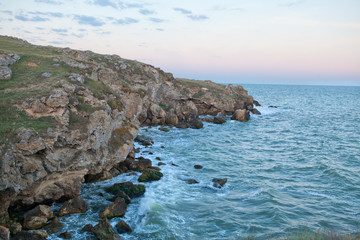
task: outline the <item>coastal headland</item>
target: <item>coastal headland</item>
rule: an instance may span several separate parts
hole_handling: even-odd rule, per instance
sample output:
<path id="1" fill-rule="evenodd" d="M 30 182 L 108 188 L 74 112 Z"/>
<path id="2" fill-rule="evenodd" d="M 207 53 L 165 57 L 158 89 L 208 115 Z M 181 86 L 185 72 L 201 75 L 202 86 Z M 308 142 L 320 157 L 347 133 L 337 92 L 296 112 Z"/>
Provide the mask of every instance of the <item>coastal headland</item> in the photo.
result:
<path id="1" fill-rule="evenodd" d="M 0 36 L 0 202 L 0 225 L 14 232 L 33 228 L 26 225 L 26 214 L 29 210 L 41 212 L 44 223 L 55 217 L 44 207 L 54 202 L 74 201 L 82 205 L 77 198 L 83 182 L 96 181 L 110 178 L 118 173 L 119 164 L 134 160 L 134 140 L 138 135 L 140 126 L 165 126 L 183 128 L 202 128 L 202 122 L 198 115 L 211 115 L 216 117 L 204 119 L 216 123 L 222 123 L 224 115 L 233 115 L 232 120 L 248 121 L 251 113 L 260 114 L 254 107 L 257 103 L 242 86 L 223 85 L 208 81 L 200 81 L 174 78 L 172 74 L 147 64 L 113 55 L 102 55 L 91 52 L 45 46 L 37 46 L 13 37 Z M 159 175 L 156 168 L 144 171 L 153 177 Z M 117 199 L 114 204 L 126 204 Z"/>

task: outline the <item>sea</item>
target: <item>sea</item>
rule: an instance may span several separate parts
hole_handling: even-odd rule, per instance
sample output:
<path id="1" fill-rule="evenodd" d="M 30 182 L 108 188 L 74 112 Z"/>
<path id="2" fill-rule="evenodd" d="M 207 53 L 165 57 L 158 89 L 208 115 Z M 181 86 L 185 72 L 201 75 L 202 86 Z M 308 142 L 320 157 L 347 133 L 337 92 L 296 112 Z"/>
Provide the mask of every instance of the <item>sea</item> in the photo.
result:
<path id="1" fill-rule="evenodd" d="M 146 183 L 146 191 L 144 196 L 132 200 L 124 217 L 109 220 L 113 227 L 121 220 L 125 220 L 134 232 L 120 235 L 124 240 L 147 239 L 182 239 L 186 240 L 219 239 L 278 239 L 303 233 L 332 232 L 339 234 L 351 234 L 355 235 L 360 233 L 360 87 L 271 85 L 256 85 L 244 84 L 244 88 L 263 106 L 257 108 L 262 115 L 251 115 L 251 120 L 247 122 L 228 121 L 221 125 L 205 123 L 203 129 L 182 129 L 170 128 L 169 132 L 160 131 L 158 127 L 143 127 L 139 133 L 153 138 L 154 145 L 146 148 L 136 144 L 142 151 L 136 155 L 151 159 L 155 167 L 159 161 L 167 164 L 160 167 L 164 175 L 162 179 L 156 182 Z M 65 225 L 64 231 L 70 232 L 74 239 L 87 239 L 87 234 L 79 231 L 86 223 L 96 225 L 99 218 L 99 211 L 111 203 L 104 188 L 113 184 L 126 181 L 137 182 L 138 176 L 130 176 L 123 174 L 112 179 L 98 183 L 84 184 L 80 195 L 91 204 L 88 213 L 71 215 L 59 218 Z M 227 178 L 227 183 L 220 189 L 213 186 L 212 178 Z M 195 179 L 199 184 L 187 184 L 188 179 Z M 60 239 L 57 234 L 52 234 L 48 239 Z M 195 164 L 202 165 L 203 169 L 194 169 Z"/>

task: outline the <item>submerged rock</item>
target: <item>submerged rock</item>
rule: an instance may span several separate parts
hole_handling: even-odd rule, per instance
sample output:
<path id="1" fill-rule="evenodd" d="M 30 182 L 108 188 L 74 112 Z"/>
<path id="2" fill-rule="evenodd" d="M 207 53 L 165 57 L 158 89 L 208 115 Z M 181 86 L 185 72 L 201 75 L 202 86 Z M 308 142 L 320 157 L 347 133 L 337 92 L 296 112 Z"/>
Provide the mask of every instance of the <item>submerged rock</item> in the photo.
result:
<path id="1" fill-rule="evenodd" d="M 114 197 L 110 199 L 110 201 L 114 201 L 118 198 L 122 198 L 124 199 L 126 204 L 130 204 L 131 203 L 131 199 L 125 192 L 121 191 L 119 192 L 118 193 L 114 195 Z"/>
<path id="2" fill-rule="evenodd" d="M 158 166 L 166 165 L 166 163 L 160 162 L 159 161 Z"/>
<path id="3" fill-rule="evenodd" d="M 84 226 L 80 231 L 85 232 L 93 232 L 93 226 L 90 224 L 88 224 Z"/>
<path id="4" fill-rule="evenodd" d="M 214 119 L 212 118 L 206 117 L 208 118 L 203 118 L 202 121 L 207 122 L 213 123 L 214 121 Z"/>
<path id="5" fill-rule="evenodd" d="M 44 205 L 38 205 L 38 206 L 29 211 L 24 214 L 24 225 L 23 223 L 24 228 L 29 229 L 38 229 L 46 225 L 46 224 L 50 219 L 54 218 L 54 214 L 50 206 Z"/>
<path id="6" fill-rule="evenodd" d="M 164 132 L 168 132 L 171 130 L 168 128 L 164 127 L 160 127 L 159 130 Z"/>
<path id="7" fill-rule="evenodd" d="M 258 101 L 254 100 L 253 99 L 253 104 L 256 106 L 261 106 L 261 105 Z"/>
<path id="8" fill-rule="evenodd" d="M 243 122 L 245 122 L 249 120 L 250 120 L 250 115 L 248 110 L 243 109 L 240 109 L 236 110 L 231 118 L 231 120 L 235 120 Z"/>
<path id="9" fill-rule="evenodd" d="M 130 198 L 138 197 L 144 194 L 145 192 L 145 186 L 141 184 L 134 184 L 131 182 L 125 182 L 123 183 L 117 183 L 112 186 L 108 188 L 106 188 L 106 191 L 115 195 L 119 193 L 119 192 L 123 192 L 127 194 Z"/>
<path id="10" fill-rule="evenodd" d="M 107 218 L 102 219 L 104 220 L 99 220 L 98 224 L 93 228 L 93 232 L 95 235 L 97 239 L 102 240 L 121 240 L 121 239 L 115 232 L 109 222 Z"/>
<path id="11" fill-rule="evenodd" d="M 141 172 L 145 170 L 146 169 L 150 168 L 152 165 L 152 161 L 149 159 L 141 158 L 140 157 L 138 161 L 132 161 L 129 165 L 129 169 L 135 171 Z"/>
<path id="12" fill-rule="evenodd" d="M 213 123 L 218 124 L 222 124 L 226 122 L 227 121 L 225 116 L 220 112 L 214 117 Z"/>
<path id="13" fill-rule="evenodd" d="M 125 221 L 122 220 L 118 223 L 117 223 L 115 227 L 119 234 L 127 233 L 131 233 L 132 231 L 132 229 L 130 227 Z"/>
<path id="14" fill-rule="evenodd" d="M 196 180 L 194 179 L 191 179 L 187 180 L 187 183 L 190 184 L 195 184 L 200 183 Z"/>
<path id="15" fill-rule="evenodd" d="M 100 214 L 100 217 L 103 218 L 108 218 L 108 219 L 116 217 L 123 217 L 125 214 L 127 209 L 127 205 L 125 202 L 124 198 L 119 197 L 117 198 L 116 198 L 115 202 L 106 207 Z"/>
<path id="16" fill-rule="evenodd" d="M 83 213 L 89 210 L 89 205 L 86 201 L 79 197 L 76 197 L 76 198 L 66 201 L 60 209 L 59 212 L 59 216 L 63 216 L 65 215 L 79 213 Z"/>
<path id="17" fill-rule="evenodd" d="M 144 182 L 155 181 L 160 180 L 162 176 L 164 175 L 160 172 L 156 170 L 149 169 L 145 170 L 144 170 L 142 174 L 138 179 L 139 182 Z"/>
<path id="18" fill-rule="evenodd" d="M 213 185 L 214 187 L 221 188 L 224 186 L 227 181 L 227 178 L 214 178 L 213 180 L 212 178 Z"/>

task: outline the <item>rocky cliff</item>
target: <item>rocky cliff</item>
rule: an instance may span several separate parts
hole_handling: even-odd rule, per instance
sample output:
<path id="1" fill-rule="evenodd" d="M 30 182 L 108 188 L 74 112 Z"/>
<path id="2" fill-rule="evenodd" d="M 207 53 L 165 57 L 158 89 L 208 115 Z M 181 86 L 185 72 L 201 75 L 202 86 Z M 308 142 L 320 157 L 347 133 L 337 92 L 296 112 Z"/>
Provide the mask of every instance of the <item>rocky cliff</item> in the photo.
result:
<path id="1" fill-rule="evenodd" d="M 253 109 L 253 98 L 241 87 L 226 86 L 207 81 L 198 81 L 182 79 L 175 79 L 172 75 L 150 65 L 125 59 L 115 55 L 102 55 L 91 52 L 32 45 L 24 41 L 9 37 L 0 37 L 0 121 L 0 225 L 8 225 L 9 215 L 13 210 L 30 208 L 39 204 L 70 199 L 78 195 L 85 178 L 96 175 L 105 175 L 114 166 L 125 159 L 133 149 L 133 141 L 139 131 L 139 126 L 152 125 L 163 125 L 199 128 L 203 125 L 199 119 L 199 114 L 215 114 L 219 112 L 230 115 L 238 109 Z"/>

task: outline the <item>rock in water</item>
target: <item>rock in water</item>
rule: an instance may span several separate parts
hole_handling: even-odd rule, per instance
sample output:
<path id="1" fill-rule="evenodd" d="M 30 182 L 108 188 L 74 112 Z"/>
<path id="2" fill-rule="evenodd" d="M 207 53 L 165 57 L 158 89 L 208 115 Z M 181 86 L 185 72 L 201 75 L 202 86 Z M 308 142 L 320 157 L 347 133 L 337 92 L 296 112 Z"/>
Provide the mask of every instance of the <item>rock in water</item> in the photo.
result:
<path id="1" fill-rule="evenodd" d="M 79 197 L 76 197 L 76 198 L 66 201 L 60 209 L 59 212 L 59 216 L 63 216 L 65 215 L 78 213 L 82 213 L 86 212 L 89 208 L 89 204 L 86 201 Z"/>
<path id="2" fill-rule="evenodd" d="M 60 234 L 59 233 L 59 237 L 63 239 L 71 239 L 72 237 L 72 235 L 68 232 L 64 232 Z"/>
<path id="3" fill-rule="evenodd" d="M 10 233 L 9 229 L 3 226 L 0 226 L 0 239 L 3 240 L 9 240 L 10 238 Z"/>
<path id="4" fill-rule="evenodd" d="M 22 231 L 18 233 L 14 235 L 13 235 L 11 239 L 14 240 L 46 240 L 46 238 L 38 233 L 25 231 Z"/>
<path id="5" fill-rule="evenodd" d="M 153 140 L 149 137 L 147 137 L 143 135 L 138 135 L 135 139 L 135 141 L 144 146 L 150 146 L 154 144 Z"/>
<path id="6" fill-rule="evenodd" d="M 250 115 L 248 110 L 243 109 L 240 109 L 236 110 L 231 118 L 231 120 L 235 120 L 243 122 L 245 122 L 249 120 L 250 120 Z"/>
<path id="7" fill-rule="evenodd" d="M 138 179 L 139 182 L 144 182 L 155 181 L 160 180 L 163 175 L 161 172 L 155 170 L 149 169 L 145 170 L 144 170 L 142 174 Z"/>
<path id="8" fill-rule="evenodd" d="M 95 235 L 97 239 L 102 240 L 121 240 L 121 239 L 115 232 L 112 228 L 107 218 L 102 219 L 104 220 L 99 220 L 99 223 L 93 228 L 93 232 Z"/>
<path id="9" fill-rule="evenodd" d="M 145 186 L 141 184 L 134 184 L 131 182 L 125 182 L 123 183 L 118 183 L 108 188 L 106 188 L 106 191 L 115 195 L 119 193 L 120 192 L 124 192 L 131 198 L 138 197 L 144 194 L 145 192 Z"/>
<path id="10" fill-rule="evenodd" d="M 253 104 L 256 106 L 261 106 L 261 105 L 258 101 L 254 100 L 253 99 Z"/>
<path id="11" fill-rule="evenodd" d="M 115 225 L 117 226 L 115 226 L 119 234 L 126 233 L 131 233 L 132 231 L 132 229 L 130 227 L 125 221 L 121 220 L 120 222 Z"/>
<path id="12" fill-rule="evenodd" d="M 251 112 L 254 114 L 259 115 L 261 115 L 261 112 L 255 108 L 253 108 Z"/>
<path id="13" fill-rule="evenodd" d="M 115 202 L 111 204 L 107 207 L 100 213 L 100 217 L 103 218 L 108 218 L 108 219 L 116 217 L 122 217 L 125 215 L 127 208 L 127 204 L 126 204 L 124 199 L 119 197 L 117 198 L 116 198 Z"/>
<path id="14" fill-rule="evenodd" d="M 190 128 L 195 129 L 199 129 L 203 128 L 203 124 L 201 120 L 200 119 L 196 119 L 194 120 L 190 122 L 189 121 L 190 127 Z"/>
<path id="15" fill-rule="evenodd" d="M 42 229 L 46 230 L 49 234 L 59 233 L 57 232 L 59 232 L 63 229 L 64 225 L 64 224 L 59 221 L 57 217 L 56 217 Z"/>
<path id="16" fill-rule="evenodd" d="M 187 183 L 190 184 L 195 184 L 200 183 L 196 180 L 194 179 L 191 179 L 187 180 Z"/>
<path id="17" fill-rule="evenodd" d="M 226 122 L 226 118 L 220 111 L 214 118 L 213 123 L 218 124 L 222 124 Z"/>
<path id="18" fill-rule="evenodd" d="M 227 181 L 227 178 L 221 178 L 223 179 L 219 178 L 214 178 L 213 180 L 212 178 L 213 185 L 214 187 L 221 188 L 224 186 Z"/>
<path id="19" fill-rule="evenodd" d="M 200 165 L 194 165 L 194 168 L 197 169 L 202 169 L 204 167 Z"/>
<path id="20" fill-rule="evenodd" d="M 39 205 L 36 207 L 24 214 L 24 228 L 29 229 L 38 229 L 46 225 L 47 221 L 50 219 L 54 218 L 54 214 L 50 206 L 44 205 Z"/>

